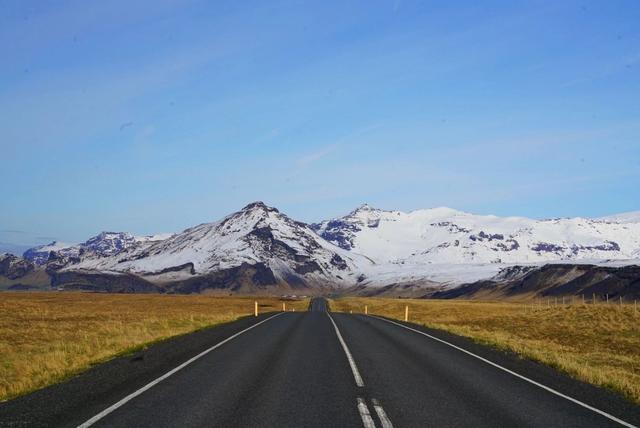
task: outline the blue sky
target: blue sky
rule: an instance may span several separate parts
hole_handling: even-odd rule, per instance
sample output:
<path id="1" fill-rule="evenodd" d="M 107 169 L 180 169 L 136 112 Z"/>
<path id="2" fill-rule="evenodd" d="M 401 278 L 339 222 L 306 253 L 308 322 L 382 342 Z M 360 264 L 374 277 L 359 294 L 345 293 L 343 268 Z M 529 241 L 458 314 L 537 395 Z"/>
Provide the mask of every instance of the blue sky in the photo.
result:
<path id="1" fill-rule="evenodd" d="M 102 230 L 124 230 L 142 234 L 171 231 L 220 218 L 254 200 L 262 200 L 305 222 L 344 214 L 363 202 L 382 208 L 408 210 L 442 205 L 477 213 L 536 217 L 595 216 L 640 209 L 640 2 L 630 1 L 321 1 L 56 1 L 5 0 L 0 5 L 0 176 L 3 187 L 0 209 L 0 241 L 31 244 L 52 240 L 80 241 Z"/>

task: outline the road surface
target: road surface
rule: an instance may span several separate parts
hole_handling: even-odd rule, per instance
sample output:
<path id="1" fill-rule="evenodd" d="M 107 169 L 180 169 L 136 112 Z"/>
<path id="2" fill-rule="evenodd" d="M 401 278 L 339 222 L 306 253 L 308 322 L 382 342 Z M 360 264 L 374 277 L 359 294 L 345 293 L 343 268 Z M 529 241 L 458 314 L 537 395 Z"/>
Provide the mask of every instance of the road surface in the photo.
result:
<path id="1" fill-rule="evenodd" d="M 640 420 L 640 409 L 614 394 L 568 378 L 546 367 L 477 345 L 463 338 L 402 323 L 359 314 L 327 313 L 324 299 L 314 299 L 309 312 L 264 314 L 160 344 L 131 357 L 118 359 L 94 369 L 70 381 L 0 405 L 0 426 L 187 427 L 493 427 L 578 427 L 637 426 Z"/>

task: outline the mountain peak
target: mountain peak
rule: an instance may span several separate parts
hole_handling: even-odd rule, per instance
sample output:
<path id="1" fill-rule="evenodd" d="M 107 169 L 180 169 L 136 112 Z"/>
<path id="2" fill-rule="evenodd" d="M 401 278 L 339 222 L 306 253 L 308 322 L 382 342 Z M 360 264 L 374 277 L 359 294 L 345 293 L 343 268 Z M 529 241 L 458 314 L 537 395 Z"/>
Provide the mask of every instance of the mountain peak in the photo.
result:
<path id="1" fill-rule="evenodd" d="M 128 232 L 119 232 L 107 231 L 103 231 L 96 235 L 102 237 L 112 235 L 117 235 L 128 234 Z"/>
<path id="2" fill-rule="evenodd" d="M 264 211 L 270 211 L 279 212 L 276 208 L 267 206 L 264 202 L 260 201 L 257 201 L 250 203 L 240 210 L 244 212 L 249 211 L 257 211 L 255 210 Z"/>
<path id="3" fill-rule="evenodd" d="M 378 209 L 373 207 L 367 203 L 363 203 L 363 204 L 356 208 L 351 214 L 364 213 L 374 212 L 381 211 Z"/>

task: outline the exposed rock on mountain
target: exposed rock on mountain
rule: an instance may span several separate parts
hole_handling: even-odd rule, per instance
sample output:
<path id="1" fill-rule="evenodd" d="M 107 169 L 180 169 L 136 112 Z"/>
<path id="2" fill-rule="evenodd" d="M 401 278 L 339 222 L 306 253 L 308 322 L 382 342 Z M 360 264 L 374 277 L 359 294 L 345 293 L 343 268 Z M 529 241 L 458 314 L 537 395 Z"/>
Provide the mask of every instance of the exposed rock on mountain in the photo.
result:
<path id="1" fill-rule="evenodd" d="M 622 266 L 638 264 L 640 256 L 640 214 L 630 213 L 598 219 L 582 218 L 535 220 L 519 217 L 478 216 L 447 208 L 437 208 L 408 212 L 379 210 L 365 204 L 343 217 L 309 225 L 294 220 L 261 202 L 255 202 L 217 222 L 201 224 L 174 235 L 139 237 L 126 233 L 103 232 L 81 244 L 71 245 L 54 243 L 27 251 L 24 256 L 31 261 L 6 261 L 0 276 L 0 287 L 28 286 L 27 282 L 8 278 L 6 272 L 42 283 L 44 278 L 57 288 L 120 292 L 157 292 L 180 293 L 227 292 L 266 293 L 295 290 L 336 291 L 367 295 L 394 295 L 408 297 L 448 297 L 494 295 L 547 295 L 551 293 L 598 293 L 613 286 L 611 295 L 634 293 L 636 269 Z"/>
<path id="2" fill-rule="evenodd" d="M 80 244 L 68 244 L 55 241 L 49 244 L 32 248 L 26 251 L 23 256 L 25 259 L 29 260 L 38 265 L 45 265 L 53 259 L 60 260 L 65 259 L 71 261 L 78 261 L 81 256 L 100 257 L 108 257 L 132 248 L 145 246 L 172 236 L 167 234 L 151 236 L 135 236 L 126 232 L 102 232 Z"/>
<path id="3" fill-rule="evenodd" d="M 442 264 L 462 264 L 494 263 L 501 264 L 538 263 L 561 260 L 571 261 L 586 260 L 622 260 L 637 257 L 640 249 L 640 221 L 635 222 L 636 216 L 630 214 L 599 219 L 571 218 L 544 220 L 535 220 L 519 217 L 478 216 L 446 208 L 423 209 L 406 213 L 398 211 L 384 211 L 364 205 L 346 216 L 322 222 L 311 226 L 320 236 L 341 247 L 367 256 L 379 263 L 414 265 L 435 263 Z"/>
<path id="4" fill-rule="evenodd" d="M 161 292 L 162 289 L 138 276 L 124 273 L 105 273 L 97 271 L 92 271 L 77 270 L 73 271 L 67 271 L 51 272 L 51 287 L 59 289 L 78 291 L 108 292 L 113 293 L 154 293 Z"/>
<path id="5" fill-rule="evenodd" d="M 610 266 L 599 266 L 587 264 L 548 264 L 540 267 L 527 267 L 515 266 L 504 269 L 492 279 L 480 281 L 445 290 L 436 290 L 427 296 L 434 298 L 472 298 L 535 297 L 540 298 L 562 296 L 584 296 L 588 299 L 606 300 L 606 296 L 615 300 L 621 296 L 627 300 L 640 299 L 640 266 L 635 265 L 614 267 Z"/>
<path id="6" fill-rule="evenodd" d="M 325 239 L 347 250 L 353 250 L 356 245 L 356 241 L 360 232 L 367 228 L 377 228 L 381 217 L 389 217 L 385 214 L 392 216 L 396 212 L 399 216 L 399 212 L 384 211 L 372 208 L 368 204 L 364 204 L 345 216 L 340 218 L 324 221 L 320 223 L 310 225 L 310 227 Z"/>
<path id="7" fill-rule="evenodd" d="M 0 254 L 0 275 L 12 280 L 18 279 L 23 277 L 35 269 L 34 264 L 22 258 L 6 253 L 4 254 Z"/>
<path id="8" fill-rule="evenodd" d="M 255 202 L 217 222 L 204 224 L 188 229 L 165 240 L 141 246 L 133 246 L 106 257 L 85 256 L 78 262 L 64 267 L 62 271 L 81 271 L 116 272 L 136 275 L 162 287 L 165 291 L 188 292 L 200 292 L 206 289 L 239 289 L 273 287 L 322 289 L 355 283 L 360 267 L 371 263 L 359 254 L 351 254 L 327 242 L 314 233 L 306 224 L 292 220 L 277 210 L 260 202 Z"/>
<path id="9" fill-rule="evenodd" d="M 49 260 L 51 254 L 57 252 L 58 256 L 73 257 L 77 257 L 80 249 L 79 245 L 63 243 L 54 241 L 49 244 L 39 246 L 31 248 L 24 252 L 23 257 L 37 265 L 45 265 Z"/>

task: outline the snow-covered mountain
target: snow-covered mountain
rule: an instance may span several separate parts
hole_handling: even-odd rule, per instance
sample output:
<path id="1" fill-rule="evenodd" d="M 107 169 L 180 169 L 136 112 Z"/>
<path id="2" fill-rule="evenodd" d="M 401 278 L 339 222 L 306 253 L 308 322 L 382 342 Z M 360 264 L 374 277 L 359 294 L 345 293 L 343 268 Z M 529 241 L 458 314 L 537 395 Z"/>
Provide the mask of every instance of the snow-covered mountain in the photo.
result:
<path id="1" fill-rule="evenodd" d="M 71 259 L 78 259 L 82 254 L 89 253 L 94 257 L 108 257 L 119 253 L 130 248 L 148 244 L 157 241 L 165 239 L 171 236 L 171 234 L 165 234 L 150 236 L 135 236 L 126 232 L 103 232 L 79 244 L 72 244 L 55 241 L 49 244 L 44 245 L 31 248 L 24 252 L 23 257 L 28 260 L 38 265 L 44 265 L 49 261 L 51 253 L 54 252 L 58 257 L 62 256 Z"/>
<path id="2" fill-rule="evenodd" d="M 81 261 L 67 266 L 62 271 L 92 271 L 125 273 L 137 275 L 155 283 L 169 283 L 233 270 L 243 266 L 252 266 L 260 268 L 263 275 L 275 284 L 286 284 L 290 286 L 316 286 L 320 287 L 356 284 L 361 267 L 372 263 L 364 257 L 337 247 L 318 236 L 305 224 L 291 219 L 277 210 L 260 202 L 255 202 L 217 222 L 201 224 L 164 240 L 147 245 L 130 248 L 107 257 L 84 256 Z"/>
<path id="3" fill-rule="evenodd" d="M 11 280 L 20 278 L 34 270 L 34 264 L 24 259 L 8 253 L 0 253 L 0 275 L 5 277 Z"/>
<path id="4" fill-rule="evenodd" d="M 475 215 L 447 208 L 426 209 L 408 212 L 380 210 L 364 205 L 345 216 L 311 225 L 319 235 L 345 249 L 365 255 L 379 264 L 389 263 L 414 265 L 427 264 L 487 264 L 539 263 L 552 261 L 611 260 L 631 259 L 638 256 L 640 248 L 640 221 L 634 221 L 632 215 L 614 216 L 601 219 L 567 218 L 537 220 L 521 217 L 503 217 Z"/>
<path id="5" fill-rule="evenodd" d="M 635 211 L 631 212 L 628 212 L 607 216 L 599 218 L 599 220 L 620 223 L 640 223 L 640 211 Z"/>
<path id="6" fill-rule="evenodd" d="M 67 257 L 77 257 L 80 249 L 80 244 L 73 244 L 55 241 L 51 242 L 51 243 L 34 247 L 27 250 L 22 254 L 24 258 L 38 265 L 45 265 L 49 260 L 51 252 L 58 253 Z"/>
<path id="7" fill-rule="evenodd" d="M 363 205 L 346 216 L 309 225 L 294 220 L 261 202 L 255 202 L 219 221 L 198 225 L 177 234 L 140 237 L 127 233 L 104 232 L 80 244 L 73 245 L 54 243 L 26 251 L 25 258 L 40 266 L 52 277 L 51 285 L 115 291 L 203 292 L 216 289 L 249 292 L 265 290 L 301 288 L 322 289 L 379 287 L 384 286 L 408 291 L 412 288 L 448 287 L 490 278 L 500 282 L 499 272 L 518 266 L 526 270 L 549 264 L 595 264 L 612 268 L 640 263 L 640 216 L 635 212 L 595 219 L 571 218 L 537 220 L 520 217 L 503 217 L 475 215 L 443 207 L 406 212 L 382 210 Z"/>

